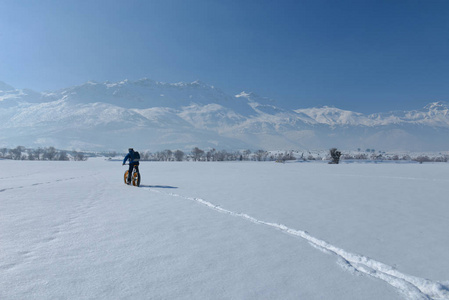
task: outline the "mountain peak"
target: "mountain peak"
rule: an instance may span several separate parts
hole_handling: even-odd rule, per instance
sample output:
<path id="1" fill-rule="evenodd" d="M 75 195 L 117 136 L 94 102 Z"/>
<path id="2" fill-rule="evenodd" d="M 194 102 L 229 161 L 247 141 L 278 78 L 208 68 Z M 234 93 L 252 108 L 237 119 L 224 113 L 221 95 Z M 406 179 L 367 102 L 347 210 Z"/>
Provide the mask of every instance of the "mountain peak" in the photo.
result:
<path id="1" fill-rule="evenodd" d="M 126 87 L 130 88 L 134 87 L 147 88 L 156 88 L 154 87 L 163 88 L 172 88 L 174 87 L 183 89 L 187 88 L 211 90 L 216 90 L 216 88 L 202 81 L 198 80 L 192 82 L 188 82 L 168 83 L 155 81 L 151 79 L 147 78 L 142 78 L 134 81 L 126 79 L 120 81 L 114 82 L 107 81 L 102 83 L 96 82 L 98 81 L 91 80 L 79 86 L 71 87 L 74 88 L 80 88 L 85 87 L 98 86 L 102 85 L 108 88 L 117 88 Z"/>
<path id="2" fill-rule="evenodd" d="M 447 103 L 443 101 L 436 101 L 438 102 L 434 102 L 430 103 L 424 107 L 424 109 L 429 110 L 448 110 L 449 108 Z"/>
<path id="3" fill-rule="evenodd" d="M 248 93 L 244 91 L 243 91 L 239 94 L 235 95 L 235 97 L 239 98 L 241 97 L 248 98 L 252 96 L 253 95 L 254 95 L 252 92 Z"/>
<path id="4" fill-rule="evenodd" d="M 266 105 L 272 105 L 276 102 L 275 101 L 269 98 L 260 96 L 258 94 L 251 92 L 247 92 L 243 91 L 239 94 L 235 95 L 235 98 L 246 98 L 248 101 L 252 103 L 256 103 Z"/>
<path id="5" fill-rule="evenodd" d="M 349 115 L 363 115 L 363 114 L 356 112 L 345 110 L 332 106 L 328 106 L 323 106 L 315 107 L 304 109 L 298 109 L 294 111 L 297 112 L 302 112 L 311 115 L 344 115 L 342 114 Z"/>
<path id="6" fill-rule="evenodd" d="M 165 84 L 167 85 L 174 86 L 182 88 L 193 88 L 198 89 L 196 88 L 206 89 L 208 90 L 215 89 L 215 87 L 204 82 L 199 80 L 196 80 L 192 82 L 187 82 L 169 83 Z"/>
<path id="7" fill-rule="evenodd" d="M 204 82 L 199 80 L 196 80 L 192 82 L 191 85 L 206 86 L 210 86 Z"/>

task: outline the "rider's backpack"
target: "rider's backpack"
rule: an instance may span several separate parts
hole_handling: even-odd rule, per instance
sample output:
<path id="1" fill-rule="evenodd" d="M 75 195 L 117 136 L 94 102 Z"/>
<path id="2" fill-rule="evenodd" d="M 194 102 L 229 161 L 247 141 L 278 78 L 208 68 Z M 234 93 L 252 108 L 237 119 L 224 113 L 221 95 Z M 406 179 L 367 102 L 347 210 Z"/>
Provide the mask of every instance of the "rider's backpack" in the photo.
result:
<path id="1" fill-rule="evenodd" d="M 133 161 L 139 161 L 140 160 L 140 156 L 139 152 L 135 151 L 133 157 Z"/>

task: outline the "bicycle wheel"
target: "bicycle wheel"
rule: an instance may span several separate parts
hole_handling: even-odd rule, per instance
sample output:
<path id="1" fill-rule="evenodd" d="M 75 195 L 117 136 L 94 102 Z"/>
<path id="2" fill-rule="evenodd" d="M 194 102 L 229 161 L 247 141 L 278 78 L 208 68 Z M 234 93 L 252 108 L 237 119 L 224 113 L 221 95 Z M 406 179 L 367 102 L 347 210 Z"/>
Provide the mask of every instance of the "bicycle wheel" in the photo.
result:
<path id="1" fill-rule="evenodd" d="M 127 184 L 128 177 L 129 171 L 130 170 L 126 170 L 126 172 L 124 174 L 124 183 Z"/>
<path id="2" fill-rule="evenodd" d="M 136 172 L 133 172 L 132 177 L 132 182 L 133 186 L 140 186 L 140 173 Z"/>

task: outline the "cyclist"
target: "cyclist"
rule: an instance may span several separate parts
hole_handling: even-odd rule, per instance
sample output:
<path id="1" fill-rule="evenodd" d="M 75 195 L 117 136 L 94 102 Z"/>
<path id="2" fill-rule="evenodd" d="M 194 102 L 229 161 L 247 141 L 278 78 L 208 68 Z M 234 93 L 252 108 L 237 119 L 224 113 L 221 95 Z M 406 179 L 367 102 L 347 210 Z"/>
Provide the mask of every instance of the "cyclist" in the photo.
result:
<path id="1" fill-rule="evenodd" d="M 139 168 L 138 170 L 140 155 L 132 148 L 128 148 L 129 152 L 125 157 L 122 165 L 124 165 L 128 159 L 129 161 L 129 167 L 127 183 L 129 186 L 131 183 L 131 177 L 134 166 L 136 166 L 136 171 L 139 172 Z"/>

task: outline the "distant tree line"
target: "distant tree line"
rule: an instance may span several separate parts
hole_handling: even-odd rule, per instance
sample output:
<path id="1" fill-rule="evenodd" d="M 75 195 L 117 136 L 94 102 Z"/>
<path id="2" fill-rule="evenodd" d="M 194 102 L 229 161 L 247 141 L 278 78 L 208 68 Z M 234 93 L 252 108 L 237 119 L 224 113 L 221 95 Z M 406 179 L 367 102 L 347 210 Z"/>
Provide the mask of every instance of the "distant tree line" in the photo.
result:
<path id="1" fill-rule="evenodd" d="M 40 148 L 34 149 L 25 148 L 24 146 L 18 146 L 12 149 L 4 148 L 0 148 L 0 158 L 16 160 L 34 160 L 57 161 L 66 161 L 70 160 L 79 161 L 84 161 L 88 159 L 83 152 L 59 150 L 53 147 Z"/>
<path id="2" fill-rule="evenodd" d="M 361 160 L 384 161 L 416 161 L 421 163 L 426 162 L 449 162 L 449 155 L 440 153 L 434 156 L 422 155 L 386 153 L 385 151 L 377 151 L 377 152 L 373 149 L 367 149 L 363 153 L 359 147 L 358 152 L 354 153 L 340 153 L 340 160 Z M 298 155 L 298 159 L 303 161 L 324 160 L 329 160 L 334 163 L 336 163 L 336 159 L 334 155 L 336 148 L 330 148 L 329 154 L 322 156 L 318 153 L 308 152 L 308 156 L 303 153 Z"/>
<path id="3" fill-rule="evenodd" d="M 359 153 L 355 154 L 343 154 L 342 157 L 343 160 L 376 160 L 380 161 L 384 160 L 391 161 L 416 161 L 421 163 L 424 162 L 448 162 L 449 156 L 447 155 L 441 155 L 433 157 L 430 157 L 426 155 L 421 155 L 414 157 L 407 154 L 403 155 L 394 154 L 376 153 L 367 154 L 363 153 Z"/>
<path id="4" fill-rule="evenodd" d="M 155 152 L 144 151 L 140 152 L 142 161 L 195 161 L 202 162 L 225 161 L 272 161 L 281 162 L 292 160 L 312 161 L 317 160 L 328 160 L 336 162 L 334 154 L 335 154 L 336 148 L 331 149 L 328 154 L 308 152 L 308 151 L 301 153 L 290 151 L 276 151 L 276 152 L 261 150 L 254 151 L 248 150 L 232 151 L 211 149 L 207 150 L 203 150 L 195 146 L 190 152 L 186 152 L 179 150 L 166 150 Z M 22 146 L 18 146 L 12 149 L 6 148 L 0 148 L 0 158 L 18 160 L 69 161 L 67 160 L 84 161 L 91 156 L 115 157 L 123 154 L 115 152 L 85 152 L 61 150 L 51 147 L 32 149 Z M 416 161 L 420 163 L 427 162 L 449 162 L 449 155 L 441 154 L 437 156 L 419 155 L 413 157 L 407 154 L 390 154 L 372 149 L 367 149 L 363 152 L 351 153 L 340 152 L 340 160 L 372 160 L 381 161 L 385 160 L 400 161 Z"/>
<path id="5" fill-rule="evenodd" d="M 413 159 L 415 161 L 420 162 L 418 163 L 429 162 L 446 162 L 448 161 L 448 157 L 446 156 L 435 157 L 431 157 L 431 158 L 425 155 L 421 156 L 419 156 Z"/>
<path id="6" fill-rule="evenodd" d="M 141 161 L 202 161 L 206 162 L 217 161 L 276 161 L 295 160 L 296 158 L 291 151 L 289 151 L 273 154 L 264 150 L 258 150 L 254 152 L 250 150 L 236 151 L 229 152 L 225 150 L 217 150 L 215 149 L 203 150 L 195 146 L 190 152 L 186 152 L 179 150 L 172 151 L 172 150 L 166 150 L 153 153 L 149 152 L 145 152 L 141 153 Z"/>
<path id="7" fill-rule="evenodd" d="M 272 152 L 264 150 L 251 151 L 251 150 L 230 151 L 213 149 L 205 150 L 195 147 L 190 152 L 186 152 L 179 150 L 171 150 L 167 149 L 162 151 L 154 152 L 145 151 L 140 153 L 142 161 L 196 161 L 201 162 L 224 161 L 271 161 L 282 162 L 292 160 L 312 161 L 317 160 L 326 160 L 337 163 L 337 159 L 342 160 L 369 160 L 384 161 L 382 160 L 405 161 L 432 162 L 448 162 L 449 156 L 443 154 L 433 157 L 425 156 L 411 156 L 407 154 L 402 155 L 396 154 L 388 154 L 382 151 L 377 152 L 373 149 L 366 149 L 370 151 L 355 153 L 346 153 L 338 151 L 334 148 L 330 149 L 329 153 L 323 157 L 316 153 L 293 153 L 293 151 L 288 151 Z M 334 155 L 337 154 L 338 158 Z"/>

